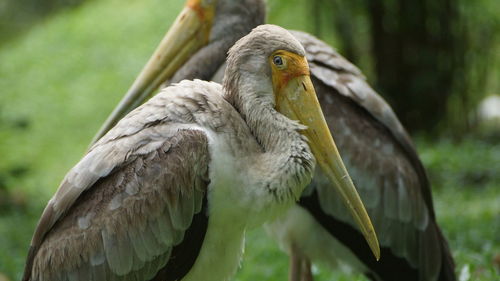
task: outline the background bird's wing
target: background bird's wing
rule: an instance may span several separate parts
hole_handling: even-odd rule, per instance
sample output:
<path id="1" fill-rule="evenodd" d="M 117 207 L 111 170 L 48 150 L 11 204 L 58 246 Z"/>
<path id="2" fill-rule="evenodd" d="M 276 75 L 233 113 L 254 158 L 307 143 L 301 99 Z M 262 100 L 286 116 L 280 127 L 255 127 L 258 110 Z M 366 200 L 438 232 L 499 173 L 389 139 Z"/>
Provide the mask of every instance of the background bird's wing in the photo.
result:
<path id="1" fill-rule="evenodd" d="M 26 267 L 24 280 L 130 280 L 152 280 L 160 270 L 161 280 L 177 280 L 187 273 L 199 252 L 207 227 L 206 196 L 209 157 L 207 136 L 201 128 L 191 122 L 195 111 L 204 111 L 203 99 L 196 100 L 196 93 L 187 99 L 177 101 L 183 106 L 170 106 L 164 98 L 184 89 L 178 85 L 170 88 L 149 102 L 132 112 L 94 146 L 89 152 L 66 176 L 54 197 L 50 200 L 41 218 L 34 235 Z"/>
<path id="2" fill-rule="evenodd" d="M 371 116 L 383 124 L 404 147 L 408 150 L 414 151 L 412 143 L 406 131 L 399 121 L 392 109 L 383 98 L 376 93 L 368 84 L 365 78 L 359 69 L 339 54 L 330 46 L 310 34 L 298 31 L 291 31 L 294 36 L 298 39 L 305 48 L 312 75 L 326 85 L 332 87 L 340 94 L 352 100 L 359 106 L 366 110 Z"/>
<path id="3" fill-rule="evenodd" d="M 343 159 L 373 222 L 379 238 L 382 249 L 381 260 L 376 262 L 359 232 L 355 231 L 355 227 L 350 215 L 338 196 L 329 185 L 328 180 L 320 173 L 314 177 L 313 188 L 308 190 L 310 198 L 303 197 L 300 202 L 307 208 L 318 208 L 311 211 L 320 222 L 322 217 L 324 226 L 349 247 L 359 247 L 356 251 L 373 272 L 393 276 L 381 276 L 385 280 L 397 280 L 403 276 L 414 276 L 415 280 L 436 280 L 442 272 L 442 265 L 453 273 L 453 263 L 446 243 L 435 221 L 433 205 L 427 176 L 408 135 L 389 106 L 366 82 L 360 71 L 326 44 L 312 36 L 301 32 L 293 32 L 305 48 L 317 94 L 329 125 Z M 311 202 L 315 197 L 317 207 Z"/>

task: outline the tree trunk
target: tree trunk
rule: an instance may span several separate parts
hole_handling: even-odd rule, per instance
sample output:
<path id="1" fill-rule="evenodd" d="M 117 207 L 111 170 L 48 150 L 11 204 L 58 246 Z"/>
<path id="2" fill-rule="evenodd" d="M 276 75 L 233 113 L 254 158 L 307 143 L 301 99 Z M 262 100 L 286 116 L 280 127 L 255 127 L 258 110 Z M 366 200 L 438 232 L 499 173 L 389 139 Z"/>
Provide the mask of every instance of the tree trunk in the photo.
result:
<path id="1" fill-rule="evenodd" d="M 411 131 L 432 131 L 441 119 L 445 116 L 447 101 L 453 89 L 454 67 L 456 63 L 455 46 L 458 34 L 451 28 L 457 16 L 455 0 L 444 0 L 440 1 L 430 0 L 403 1 L 381 0 L 367 0 L 368 14 L 371 25 L 372 44 L 374 59 L 374 68 L 377 79 L 376 87 L 379 92 L 386 97 L 405 126 Z"/>

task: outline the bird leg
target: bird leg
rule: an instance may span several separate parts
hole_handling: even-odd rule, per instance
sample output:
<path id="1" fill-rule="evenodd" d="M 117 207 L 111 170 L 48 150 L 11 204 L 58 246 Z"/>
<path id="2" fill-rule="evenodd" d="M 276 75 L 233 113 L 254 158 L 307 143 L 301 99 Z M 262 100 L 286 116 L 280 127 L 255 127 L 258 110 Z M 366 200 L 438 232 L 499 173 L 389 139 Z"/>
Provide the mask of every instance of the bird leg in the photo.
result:
<path id="1" fill-rule="evenodd" d="M 294 243 L 292 243 L 290 251 L 290 258 L 289 277 L 289 281 L 300 281 L 301 275 L 302 266 L 301 265 L 301 258 L 299 253 L 298 252 Z"/>
<path id="2" fill-rule="evenodd" d="M 311 270 L 311 264 L 310 260 L 306 257 L 302 257 L 304 258 L 301 258 L 301 281 L 313 281 L 313 278 Z"/>

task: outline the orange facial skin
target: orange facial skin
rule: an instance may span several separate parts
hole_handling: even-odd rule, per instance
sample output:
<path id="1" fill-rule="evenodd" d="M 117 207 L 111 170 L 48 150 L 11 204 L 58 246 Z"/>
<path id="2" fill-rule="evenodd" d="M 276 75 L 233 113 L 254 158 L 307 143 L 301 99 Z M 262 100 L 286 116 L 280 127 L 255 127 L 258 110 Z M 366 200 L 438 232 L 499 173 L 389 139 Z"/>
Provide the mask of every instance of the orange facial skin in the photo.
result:
<path id="1" fill-rule="evenodd" d="M 306 75 L 310 75 L 309 67 L 306 58 L 297 54 L 282 50 L 278 50 L 269 57 L 269 61 L 272 69 L 272 80 L 275 93 L 279 93 L 284 86 L 293 78 Z M 274 64 L 273 59 L 276 56 L 281 56 L 283 62 L 283 66 L 278 66 Z"/>
<path id="2" fill-rule="evenodd" d="M 211 25 L 212 21 L 214 17 L 215 9 L 215 2 L 217 1 L 213 1 L 205 7 L 202 5 L 201 0 L 188 0 L 185 6 L 190 8 L 195 11 L 198 15 L 199 19 L 203 22 L 205 21 Z"/>

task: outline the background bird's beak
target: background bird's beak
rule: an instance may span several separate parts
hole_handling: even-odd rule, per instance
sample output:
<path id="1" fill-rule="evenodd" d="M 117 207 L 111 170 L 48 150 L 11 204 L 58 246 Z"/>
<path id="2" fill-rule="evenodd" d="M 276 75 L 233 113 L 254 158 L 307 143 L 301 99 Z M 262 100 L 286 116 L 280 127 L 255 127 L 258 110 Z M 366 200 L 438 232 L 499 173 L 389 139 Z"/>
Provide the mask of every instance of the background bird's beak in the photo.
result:
<path id="1" fill-rule="evenodd" d="M 297 120 L 302 124 L 308 127 L 303 133 L 309 140 L 311 149 L 320 167 L 341 195 L 346 205 L 360 228 L 372 251 L 377 260 L 380 258 L 380 250 L 378 240 L 374 229 L 370 219 L 349 175 L 344 165 L 327 125 L 322 112 L 312 83 L 310 79 L 309 75 L 301 75 L 290 80 L 280 89 L 276 96 L 276 107 L 279 112 L 292 119 Z"/>
<path id="2" fill-rule="evenodd" d="M 203 8 L 199 0 L 188 0 L 184 8 L 175 21 L 127 93 L 110 115 L 95 136 L 91 144 L 93 144 L 115 125 L 122 117 L 148 99 L 151 95 L 163 82 L 172 77 L 175 72 L 186 62 L 188 58 L 202 47 L 208 43 L 211 28 L 214 15 L 214 4 Z"/>

